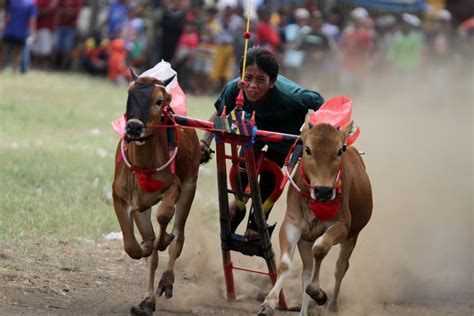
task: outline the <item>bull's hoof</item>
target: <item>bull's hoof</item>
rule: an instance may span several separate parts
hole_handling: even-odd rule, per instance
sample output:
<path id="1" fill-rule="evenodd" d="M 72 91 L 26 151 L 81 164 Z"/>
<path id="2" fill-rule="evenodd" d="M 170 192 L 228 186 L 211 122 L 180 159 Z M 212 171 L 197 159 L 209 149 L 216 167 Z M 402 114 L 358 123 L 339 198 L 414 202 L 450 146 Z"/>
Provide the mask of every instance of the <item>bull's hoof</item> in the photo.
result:
<path id="1" fill-rule="evenodd" d="M 270 316 L 274 314 L 274 309 L 270 306 L 267 304 L 265 303 L 261 305 L 258 312 L 258 316 Z"/>
<path id="2" fill-rule="evenodd" d="M 173 292 L 174 274 L 172 271 L 168 270 L 163 273 L 159 283 L 157 291 L 157 295 L 160 296 L 164 293 L 166 298 L 170 299 L 173 295 Z"/>
<path id="3" fill-rule="evenodd" d="M 133 246 L 127 245 L 125 245 L 124 248 L 125 252 L 133 259 L 137 260 L 142 258 L 143 256 L 143 252 L 141 247 L 137 244 L 138 245 L 131 245 Z"/>
<path id="4" fill-rule="evenodd" d="M 306 289 L 306 293 L 319 305 L 325 305 L 328 299 L 327 295 L 326 294 L 322 289 L 318 288 L 316 289 L 309 285 Z"/>
<path id="5" fill-rule="evenodd" d="M 163 236 L 163 238 L 157 239 L 155 239 L 155 247 L 158 251 L 162 251 L 166 250 L 166 249 L 173 240 L 175 238 L 174 234 L 170 234 L 166 233 Z"/>
<path id="6" fill-rule="evenodd" d="M 154 314 L 155 308 L 155 304 L 150 302 L 146 300 L 144 300 L 137 306 L 132 306 L 130 310 L 131 315 L 136 316 L 151 316 Z"/>

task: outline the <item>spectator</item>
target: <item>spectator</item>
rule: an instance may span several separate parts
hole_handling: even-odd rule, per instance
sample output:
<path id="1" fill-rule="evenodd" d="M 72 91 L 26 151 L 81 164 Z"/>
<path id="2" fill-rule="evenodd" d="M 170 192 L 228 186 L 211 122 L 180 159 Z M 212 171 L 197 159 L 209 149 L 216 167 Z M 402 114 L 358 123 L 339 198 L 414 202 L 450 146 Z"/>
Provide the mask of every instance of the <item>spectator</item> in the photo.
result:
<path id="1" fill-rule="evenodd" d="M 202 17 L 201 30 L 200 32 L 201 36 L 200 43 L 193 56 L 193 80 L 196 94 L 207 94 L 213 91 L 212 83 L 210 79 L 216 57 L 216 38 L 221 28 L 219 19 L 218 18 L 218 10 L 214 7 L 209 7 Z"/>
<path id="2" fill-rule="evenodd" d="M 283 6 L 278 9 L 278 19 L 277 30 L 280 37 L 283 43 L 287 43 L 288 41 L 286 37 L 286 29 L 289 24 L 293 23 L 293 13 L 291 9 L 287 6 Z"/>
<path id="3" fill-rule="evenodd" d="M 420 33 L 416 30 L 421 24 L 420 20 L 417 16 L 406 13 L 403 13 L 401 21 L 401 31 L 397 32 L 394 37 L 389 48 L 387 58 L 392 65 L 395 71 L 404 79 L 408 79 L 409 74 L 413 74 L 421 62 L 422 46 L 423 39 Z"/>
<path id="4" fill-rule="evenodd" d="M 294 22 L 288 24 L 285 28 L 285 39 L 287 44 L 293 45 L 312 29 L 309 25 L 311 15 L 307 9 L 303 8 L 299 8 L 294 11 Z"/>
<path id="5" fill-rule="evenodd" d="M 459 29 L 458 28 L 461 43 L 460 48 L 460 53 L 464 60 L 468 62 L 468 64 L 472 66 L 474 63 L 474 54 L 471 53 L 474 51 L 474 15 L 472 17 L 460 24 Z M 472 71 L 472 68 L 468 67 L 469 70 Z"/>
<path id="6" fill-rule="evenodd" d="M 3 53 L 0 58 L 0 71 L 2 71 L 5 67 L 11 63 L 12 65 L 13 72 L 19 72 L 23 53 L 27 40 L 31 43 L 36 36 L 37 6 L 33 0 L 17 0 L 13 1 L 10 1 L 6 9 L 6 20 L 3 38 Z"/>
<path id="7" fill-rule="evenodd" d="M 80 52 L 80 62 L 82 67 L 88 72 L 94 75 L 94 71 L 92 71 L 92 59 L 96 53 L 96 40 L 92 37 L 88 37 L 85 41 L 83 46 Z"/>
<path id="8" fill-rule="evenodd" d="M 453 42 L 454 36 L 453 31 L 451 23 L 452 17 L 449 11 L 445 10 L 440 10 L 436 15 L 435 30 L 431 45 L 432 45 L 431 50 L 433 60 L 436 64 L 448 62 L 452 51 Z"/>
<path id="9" fill-rule="evenodd" d="M 341 27 L 343 23 L 343 16 L 341 12 L 338 8 L 335 7 L 331 8 L 327 14 L 327 17 L 322 27 L 322 32 L 331 37 L 333 41 L 338 42 L 339 42 L 341 34 Z"/>
<path id="10" fill-rule="evenodd" d="M 128 52 L 128 56 L 129 64 L 136 69 L 140 69 L 144 67 L 146 62 L 145 59 L 145 54 L 147 45 L 147 41 L 145 31 L 145 22 L 142 17 L 143 7 L 133 3 L 129 5 L 128 15 L 128 19 L 122 31 L 122 37 L 125 41 L 126 48 Z"/>
<path id="11" fill-rule="evenodd" d="M 311 27 L 309 26 L 309 22 L 311 15 L 305 8 L 297 8 L 294 13 L 294 22 L 287 25 L 285 29 L 286 49 L 284 53 L 282 63 L 285 68 L 287 76 L 295 81 L 299 79 L 300 70 L 304 60 L 306 52 L 301 49 L 301 43 L 306 34 L 311 31 Z"/>
<path id="12" fill-rule="evenodd" d="M 234 14 L 232 8 L 226 7 L 218 19 L 219 21 L 219 30 L 215 39 L 216 47 L 215 45 L 216 52 L 210 79 L 215 91 L 221 90 L 226 81 L 231 79 L 235 62 L 234 47 L 236 34 L 241 30 L 242 22 L 241 18 Z"/>
<path id="13" fill-rule="evenodd" d="M 355 93 L 361 90 L 361 85 L 365 78 L 369 57 L 372 50 L 372 38 L 368 22 L 369 18 L 368 12 L 363 8 L 360 7 L 355 9 L 351 13 L 351 22 L 346 28 L 343 33 L 339 46 L 340 51 L 342 55 L 342 71 L 340 79 L 342 88 L 349 93 Z"/>
<path id="14" fill-rule="evenodd" d="M 446 10 L 441 10 L 436 14 L 435 31 L 430 47 L 430 63 L 429 67 L 431 71 L 430 78 L 432 79 L 434 86 L 438 89 L 443 89 L 446 84 L 450 80 L 449 76 L 451 75 L 450 71 L 453 61 L 455 42 L 456 38 L 452 26 L 452 17 L 450 12 Z"/>
<path id="15" fill-rule="evenodd" d="M 182 87 L 185 92 L 192 90 L 192 84 L 191 80 L 192 74 L 192 59 L 194 51 L 198 48 L 199 44 L 199 35 L 195 23 L 189 22 L 185 25 L 183 33 L 180 38 L 177 47 L 176 55 L 174 58 L 174 65 L 180 79 L 180 83 Z"/>
<path id="16" fill-rule="evenodd" d="M 56 17 L 59 1 L 60 0 L 37 0 L 37 4 L 39 12 L 37 23 L 37 35 L 33 43 L 32 47 L 33 61 L 42 68 L 48 68 L 52 63 L 52 56 L 54 40 L 53 36 L 56 28 Z"/>
<path id="17" fill-rule="evenodd" d="M 330 39 L 322 30 L 324 22 L 322 15 L 319 10 L 312 13 L 310 32 L 308 32 L 301 38 L 299 47 L 305 52 L 305 55 L 303 65 L 303 69 L 311 69 L 311 71 L 306 71 L 302 73 L 302 82 L 310 84 L 309 88 L 314 89 L 322 89 L 322 84 L 327 80 L 327 76 L 323 75 L 329 72 L 329 57 L 331 48 L 330 45 Z"/>
<path id="18" fill-rule="evenodd" d="M 209 77 L 213 67 L 213 63 L 215 58 L 215 47 L 213 37 L 209 34 L 203 34 L 200 43 L 196 49 L 193 54 L 193 63 L 192 68 L 193 72 L 194 92 L 198 95 L 203 94 L 207 95 L 211 92 L 210 88 Z"/>
<path id="19" fill-rule="evenodd" d="M 108 65 L 108 78 L 114 83 L 118 85 L 126 85 L 131 79 L 131 75 L 129 70 L 126 64 L 127 56 L 127 51 L 125 48 L 125 41 L 122 39 L 116 39 L 111 42 L 111 48 L 109 60 Z"/>
<path id="20" fill-rule="evenodd" d="M 379 74 L 387 69 L 388 63 L 387 56 L 388 58 L 388 52 L 393 40 L 395 32 L 395 29 L 397 22 L 396 18 L 392 15 L 385 15 L 380 17 L 375 20 L 376 35 L 374 41 L 374 54 L 372 60 L 373 60 L 371 68 Z"/>
<path id="21" fill-rule="evenodd" d="M 167 7 L 164 12 L 161 21 L 162 41 L 161 43 L 162 59 L 169 62 L 172 61 L 175 55 L 178 42 L 183 31 L 184 26 L 185 22 L 186 12 L 182 7 L 178 0 L 169 0 Z"/>
<path id="22" fill-rule="evenodd" d="M 201 34 L 203 34 L 210 37 L 214 42 L 214 40 L 217 36 L 217 35 L 221 28 L 219 19 L 218 18 L 218 12 L 216 8 L 215 7 L 211 7 L 206 10 L 206 12 L 204 22 L 202 23 Z"/>
<path id="23" fill-rule="evenodd" d="M 128 5 L 127 0 L 115 0 L 110 6 L 108 11 L 107 26 L 107 35 L 109 39 L 115 39 L 119 37 L 128 19 Z"/>
<path id="24" fill-rule="evenodd" d="M 256 36 L 256 45 L 262 46 L 262 47 L 267 49 L 274 54 L 281 48 L 282 42 L 277 30 L 270 22 L 271 15 L 269 10 L 263 7 L 258 10 L 258 14 L 259 22 L 257 23 Z"/>
<path id="25" fill-rule="evenodd" d="M 57 15 L 57 26 L 55 46 L 55 66 L 60 69 L 68 69 L 71 62 L 71 57 L 70 55 L 74 48 L 76 36 L 76 25 L 79 14 L 83 4 L 83 0 L 59 0 L 59 5 Z"/>
<path id="26" fill-rule="evenodd" d="M 89 73 L 94 76 L 101 75 L 107 75 L 108 65 L 109 43 L 111 42 L 107 39 L 103 39 L 98 46 L 96 44 L 96 40 L 93 38 L 88 38 L 85 42 L 84 47 L 81 53 L 81 60 L 83 68 Z"/>

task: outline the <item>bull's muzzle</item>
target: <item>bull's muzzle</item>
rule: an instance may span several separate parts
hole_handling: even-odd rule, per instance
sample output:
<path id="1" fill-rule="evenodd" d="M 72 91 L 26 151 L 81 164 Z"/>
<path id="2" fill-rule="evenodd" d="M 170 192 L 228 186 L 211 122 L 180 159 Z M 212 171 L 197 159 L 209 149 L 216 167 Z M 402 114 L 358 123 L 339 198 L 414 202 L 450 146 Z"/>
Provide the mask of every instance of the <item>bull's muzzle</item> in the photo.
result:
<path id="1" fill-rule="evenodd" d="M 144 137 L 144 124 L 140 121 L 136 119 L 132 119 L 127 122 L 125 132 L 126 130 L 126 135 L 129 140 L 138 140 Z"/>
<path id="2" fill-rule="evenodd" d="M 331 200 L 333 197 L 333 187 L 320 186 L 316 186 L 314 189 L 314 195 L 317 201 L 321 202 L 325 202 Z"/>

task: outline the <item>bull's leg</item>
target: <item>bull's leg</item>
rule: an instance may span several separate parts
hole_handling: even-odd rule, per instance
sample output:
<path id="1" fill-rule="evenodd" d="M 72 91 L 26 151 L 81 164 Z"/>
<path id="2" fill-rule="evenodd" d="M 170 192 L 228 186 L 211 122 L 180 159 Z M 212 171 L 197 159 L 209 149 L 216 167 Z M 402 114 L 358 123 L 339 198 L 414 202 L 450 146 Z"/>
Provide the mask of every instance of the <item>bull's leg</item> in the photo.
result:
<path id="1" fill-rule="evenodd" d="M 300 315 L 307 315 L 310 297 L 305 290 L 310 283 L 312 275 L 313 269 L 313 261 L 314 261 L 311 249 L 312 247 L 312 243 L 301 239 L 298 243 L 298 249 L 303 262 L 302 283 L 303 293 L 302 298 L 302 302 L 301 306 Z"/>
<path id="2" fill-rule="evenodd" d="M 285 219 L 280 229 L 279 235 L 280 247 L 280 257 L 278 265 L 277 279 L 273 287 L 263 303 L 260 307 L 258 314 L 261 315 L 272 315 L 278 302 L 280 292 L 286 280 L 291 274 L 292 263 L 296 247 L 301 235 L 301 230 L 286 218 Z"/>
<path id="3" fill-rule="evenodd" d="M 185 238 L 185 224 L 190 211 L 195 194 L 196 188 L 196 181 L 183 184 L 180 199 L 177 201 L 175 219 L 173 227 L 173 233 L 175 237 L 169 247 L 169 259 L 167 268 L 163 273 L 158 286 L 157 293 L 160 297 L 164 292 L 167 299 L 173 297 L 174 272 L 174 268 L 176 260 L 181 254 Z"/>
<path id="4" fill-rule="evenodd" d="M 348 231 L 346 225 L 343 223 L 337 223 L 326 230 L 323 235 L 316 239 L 314 243 L 312 248 L 312 252 L 314 259 L 314 264 L 312 278 L 311 282 L 306 288 L 306 292 L 309 296 L 315 300 L 318 305 L 322 305 L 326 304 L 327 300 L 327 295 L 320 287 L 319 277 L 320 269 L 322 261 L 325 257 L 329 251 L 332 246 L 343 241 L 347 236 Z"/>
<path id="5" fill-rule="evenodd" d="M 330 311 L 337 312 L 338 310 L 338 298 L 341 284 L 344 276 L 349 267 L 349 259 L 352 253 L 357 241 L 357 236 L 346 240 L 341 243 L 341 247 L 340 251 L 339 256 L 336 263 L 335 282 L 334 294 L 329 303 L 328 307 Z"/>
<path id="6" fill-rule="evenodd" d="M 148 276 L 147 287 L 146 292 L 142 301 L 138 306 L 134 306 L 130 309 L 131 315 L 152 315 L 155 310 L 156 302 L 156 297 L 154 291 L 154 286 L 155 274 L 158 264 L 158 255 L 157 250 L 153 250 L 151 256 L 147 257 Z"/>
<path id="7" fill-rule="evenodd" d="M 176 179 L 175 183 L 170 186 L 166 191 L 160 204 L 157 210 L 157 220 L 160 226 L 158 238 L 155 239 L 154 244 L 154 248 L 160 251 L 165 250 L 173 239 L 174 237 L 173 235 L 166 232 L 166 228 L 173 217 L 175 212 L 175 205 L 179 198 L 180 194 L 180 189 L 179 180 Z"/>
<path id="8" fill-rule="evenodd" d="M 150 208 L 142 212 L 133 212 L 133 218 L 138 229 L 142 237 L 141 250 L 142 248 L 142 257 L 149 257 L 153 250 L 153 244 L 155 237 L 155 235 L 151 221 L 151 208 Z"/>
<path id="9" fill-rule="evenodd" d="M 134 259 L 138 259 L 142 258 L 143 254 L 142 250 L 135 237 L 134 234 L 133 220 L 130 213 L 131 213 L 130 209 L 125 201 L 124 201 L 114 194 L 113 199 L 114 207 L 116 214 L 123 236 L 123 240 L 124 248 L 126 252 L 130 257 Z"/>

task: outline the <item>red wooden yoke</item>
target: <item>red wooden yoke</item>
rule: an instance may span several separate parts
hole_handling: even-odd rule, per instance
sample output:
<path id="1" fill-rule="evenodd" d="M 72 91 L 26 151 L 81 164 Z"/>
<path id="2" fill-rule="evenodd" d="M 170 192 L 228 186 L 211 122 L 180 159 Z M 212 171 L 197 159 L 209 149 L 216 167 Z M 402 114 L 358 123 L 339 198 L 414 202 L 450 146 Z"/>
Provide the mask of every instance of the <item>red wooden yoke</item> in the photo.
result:
<path id="1" fill-rule="evenodd" d="M 221 235 L 221 245 L 225 280 L 228 299 L 234 300 L 236 296 L 233 274 L 233 269 L 237 270 L 269 275 L 273 284 L 276 280 L 277 274 L 276 263 L 265 215 L 281 194 L 287 179 L 287 175 L 291 173 L 295 166 L 301 153 L 300 139 L 298 135 L 294 135 L 257 130 L 254 120 L 246 121 L 242 119 L 242 108 L 238 107 L 226 117 L 225 113 L 211 122 L 175 115 L 176 123 L 184 126 L 198 128 L 213 132 L 216 139 L 216 153 Z M 251 204 L 260 236 L 260 240 L 246 241 L 244 236 L 236 234 L 231 231 L 229 211 L 229 194 L 234 195 L 238 203 L 242 207 L 248 199 L 253 200 Z M 286 165 L 289 171 L 284 176 L 278 165 L 262 156 L 256 159 L 252 144 L 255 139 L 266 141 L 293 143 L 294 154 L 286 158 Z M 249 256 L 258 256 L 264 258 L 269 272 L 262 272 L 244 268 L 234 267 L 231 258 L 231 251 L 236 251 Z M 276 185 L 274 190 L 268 199 L 262 203 L 258 181 L 259 172 L 264 171 L 274 173 Z M 243 162 L 245 163 L 249 180 L 247 188 L 240 187 L 239 164 Z M 288 307 L 282 290 L 280 294 L 279 306 L 284 310 Z M 230 189 L 228 185 L 226 160 L 231 160 L 232 165 L 229 172 Z M 239 147 L 244 149 L 244 157 L 239 157 Z M 226 154 L 226 144 L 230 144 L 230 154 Z"/>

